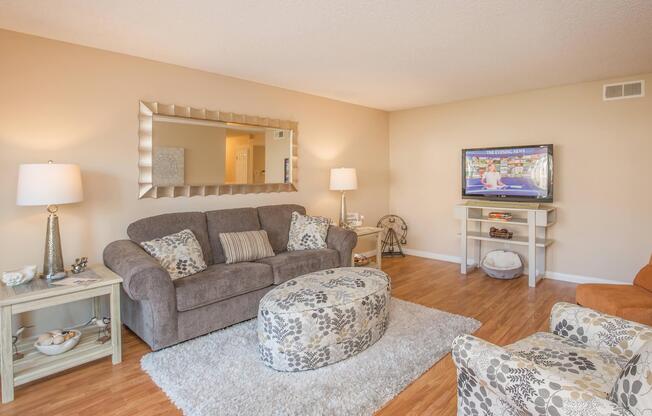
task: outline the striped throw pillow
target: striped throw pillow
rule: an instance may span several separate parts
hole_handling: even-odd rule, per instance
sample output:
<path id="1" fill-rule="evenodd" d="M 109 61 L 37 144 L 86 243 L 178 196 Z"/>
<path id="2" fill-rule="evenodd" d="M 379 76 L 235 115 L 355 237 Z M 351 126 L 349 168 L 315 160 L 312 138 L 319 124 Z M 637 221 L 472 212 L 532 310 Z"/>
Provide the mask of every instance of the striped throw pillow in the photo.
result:
<path id="1" fill-rule="evenodd" d="M 251 231 L 227 233 L 220 233 L 219 236 L 226 259 L 226 264 L 230 264 L 240 262 L 257 260 L 262 258 L 274 256 L 274 253 L 265 230 L 258 231 Z"/>

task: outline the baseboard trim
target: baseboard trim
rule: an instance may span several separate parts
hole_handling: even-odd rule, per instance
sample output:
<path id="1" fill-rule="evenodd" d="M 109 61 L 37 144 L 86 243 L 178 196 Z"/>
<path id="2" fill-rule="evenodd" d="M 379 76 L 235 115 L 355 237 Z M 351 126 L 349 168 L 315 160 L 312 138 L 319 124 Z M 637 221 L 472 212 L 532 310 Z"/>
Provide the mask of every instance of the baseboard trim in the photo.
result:
<path id="1" fill-rule="evenodd" d="M 625 282 L 608 279 L 597 277 L 571 274 L 551 271 L 547 271 L 544 277 L 549 279 L 580 284 L 587 283 L 612 284 L 629 284 Z M 457 256 L 443 254 L 407 248 L 403 248 L 404 253 L 409 255 L 460 264 L 461 258 Z M 475 260 L 471 258 L 469 264 L 471 265 L 475 264 Z"/>
<path id="2" fill-rule="evenodd" d="M 610 284 L 620 285 L 624 284 L 628 284 L 627 282 L 617 281 L 598 277 L 578 275 L 564 273 L 551 271 L 547 271 L 545 277 L 549 279 L 580 284 L 587 283 Z"/>
<path id="3" fill-rule="evenodd" d="M 435 253 L 407 248 L 403 248 L 403 253 L 414 256 L 443 261 L 460 264 L 462 259 L 458 256 Z M 468 264 L 469 265 L 475 265 L 476 263 L 475 259 L 470 258 Z"/>

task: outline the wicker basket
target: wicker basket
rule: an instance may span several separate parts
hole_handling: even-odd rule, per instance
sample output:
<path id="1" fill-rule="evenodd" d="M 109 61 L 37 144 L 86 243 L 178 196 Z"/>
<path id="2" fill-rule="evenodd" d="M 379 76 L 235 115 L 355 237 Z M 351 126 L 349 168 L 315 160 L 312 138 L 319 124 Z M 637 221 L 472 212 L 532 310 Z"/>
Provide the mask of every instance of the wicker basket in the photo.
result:
<path id="1" fill-rule="evenodd" d="M 499 229 L 495 227 L 491 227 L 490 232 L 490 237 L 495 238 L 508 239 L 512 239 L 514 233 L 506 229 Z"/>

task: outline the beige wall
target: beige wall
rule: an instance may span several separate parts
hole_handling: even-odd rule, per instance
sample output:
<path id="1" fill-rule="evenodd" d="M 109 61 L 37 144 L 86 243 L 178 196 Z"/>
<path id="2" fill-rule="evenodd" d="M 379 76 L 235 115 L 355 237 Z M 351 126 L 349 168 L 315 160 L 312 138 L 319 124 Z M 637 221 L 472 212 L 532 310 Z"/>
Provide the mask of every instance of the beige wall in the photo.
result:
<path id="1" fill-rule="evenodd" d="M 329 168 L 336 166 L 357 167 L 360 180 L 359 190 L 349 193 L 350 210 L 363 212 L 371 223 L 388 211 L 388 116 L 385 112 L 181 67 L 0 30 L 0 178 L 0 245 L 0 270 L 7 270 L 27 264 L 42 264 L 46 212 L 44 207 L 17 207 L 15 203 L 17 171 L 19 163 L 54 161 L 80 164 L 82 170 L 85 199 L 83 203 L 59 207 L 65 264 L 70 264 L 75 257 L 85 255 L 93 262 L 101 261 L 102 249 L 112 240 L 124 238 L 127 225 L 136 219 L 160 213 L 285 203 L 305 204 L 309 213 L 337 218 L 339 205 L 338 193 L 328 191 Z M 177 104 L 299 121 L 299 192 L 209 197 L 148 199 L 138 200 L 138 100 Z M 86 318 L 65 310 L 66 318 L 80 321 Z M 359 157 L 364 148 L 365 158 Z"/>
<path id="2" fill-rule="evenodd" d="M 547 265 L 548 271 L 631 282 L 636 271 L 646 263 L 652 250 L 652 97 L 605 102 L 601 98 L 603 82 L 593 82 L 390 113 L 390 210 L 404 217 L 409 226 L 408 244 L 411 249 L 459 257 L 459 222 L 453 219 L 453 206 L 461 201 L 461 185 L 460 150 L 464 148 L 526 144 L 551 143 L 555 145 L 555 204 L 558 208 L 558 223 L 550 228 L 550 236 L 557 241 L 549 248 Z M 649 89 L 652 84 L 652 74 L 627 79 L 645 79 Z"/>
<path id="3" fill-rule="evenodd" d="M 283 183 L 285 178 L 285 159 L 291 160 L 291 154 L 292 142 L 289 135 L 282 139 L 275 139 L 273 135 L 273 131 L 266 131 L 265 136 L 265 183 Z"/>
<path id="4" fill-rule="evenodd" d="M 184 149 L 184 172 L 185 184 L 192 185 L 223 184 L 225 179 L 226 135 L 226 129 L 220 127 L 179 123 L 163 122 L 154 120 L 153 124 L 152 133 L 154 147 L 175 147 Z"/>

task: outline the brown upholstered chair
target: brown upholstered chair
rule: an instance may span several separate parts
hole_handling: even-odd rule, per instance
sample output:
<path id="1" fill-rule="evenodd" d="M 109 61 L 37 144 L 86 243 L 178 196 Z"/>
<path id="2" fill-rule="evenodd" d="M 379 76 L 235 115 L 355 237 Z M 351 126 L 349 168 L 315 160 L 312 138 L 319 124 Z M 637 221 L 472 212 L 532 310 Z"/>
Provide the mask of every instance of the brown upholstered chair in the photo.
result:
<path id="1" fill-rule="evenodd" d="M 649 264 L 643 267 L 636 276 L 632 285 L 588 284 L 582 284 L 577 287 L 576 294 L 576 302 L 580 305 L 629 320 L 652 326 L 652 255 Z"/>

